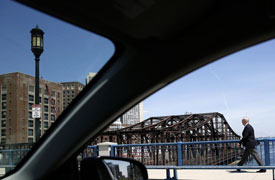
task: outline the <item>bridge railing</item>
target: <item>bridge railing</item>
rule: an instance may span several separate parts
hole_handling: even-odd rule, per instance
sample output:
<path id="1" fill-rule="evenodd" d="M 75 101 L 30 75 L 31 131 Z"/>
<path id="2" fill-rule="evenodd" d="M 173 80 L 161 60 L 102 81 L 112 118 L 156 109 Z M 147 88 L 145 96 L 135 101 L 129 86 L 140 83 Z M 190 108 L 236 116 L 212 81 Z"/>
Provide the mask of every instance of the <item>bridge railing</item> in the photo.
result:
<path id="1" fill-rule="evenodd" d="M 87 146 L 87 148 L 85 148 L 82 152 L 81 154 L 80 152 L 81 159 L 84 159 L 88 157 L 94 157 L 98 156 L 98 146 L 94 145 L 92 146 Z"/>
<path id="2" fill-rule="evenodd" d="M 7 149 L 3 150 L 0 150 L 0 168 L 5 168 L 5 170 L 6 172 L 14 168 L 19 161 L 28 153 L 30 149 Z"/>
<path id="3" fill-rule="evenodd" d="M 243 149 L 237 147 L 238 140 L 227 140 L 223 141 L 209 141 L 189 142 L 167 143 L 138 144 L 111 145 L 110 156 L 133 158 L 147 165 L 155 165 L 191 166 L 226 165 L 234 165 L 238 159 L 240 159 Z M 6 170 L 13 169 L 20 160 L 28 153 L 30 149 L 25 147 L 20 149 L 7 149 L 9 148 L 0 150 L 0 168 L 5 168 Z M 270 138 L 266 139 L 259 139 L 260 144 L 256 147 L 260 157 L 266 166 L 275 165 L 275 138 Z M 94 157 L 98 156 L 98 146 L 89 146 L 80 154 L 79 158 L 82 159 L 88 157 Z M 251 157 L 246 165 L 257 165 L 256 161 Z"/>
<path id="4" fill-rule="evenodd" d="M 210 165 L 235 165 L 238 159 L 240 159 L 244 149 L 237 146 L 240 140 L 226 140 L 222 141 L 209 141 L 189 142 L 167 143 L 138 144 L 111 145 L 111 156 L 133 158 L 141 162 L 146 165 L 165 165 L 186 166 L 194 166 L 201 165 L 205 166 Z M 256 147 L 259 154 L 265 165 L 275 165 L 274 159 L 275 143 L 275 139 L 262 139 L 258 141 L 261 143 Z M 257 165 L 253 158 L 249 158 L 247 165 Z"/>
<path id="5" fill-rule="evenodd" d="M 262 160 L 266 166 L 275 165 L 275 138 L 267 138 L 265 139 L 258 139 L 258 140 L 260 143 L 260 145 L 256 146 L 256 148 Z M 250 158 L 247 164 L 245 165 L 257 165 L 256 161 L 251 157 Z"/>

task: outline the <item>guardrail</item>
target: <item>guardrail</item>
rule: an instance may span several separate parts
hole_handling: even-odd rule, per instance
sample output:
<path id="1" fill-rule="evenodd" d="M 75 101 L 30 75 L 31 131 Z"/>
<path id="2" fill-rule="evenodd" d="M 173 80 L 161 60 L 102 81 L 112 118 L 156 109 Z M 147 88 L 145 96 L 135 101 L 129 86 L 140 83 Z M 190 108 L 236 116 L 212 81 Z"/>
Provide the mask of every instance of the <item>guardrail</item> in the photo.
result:
<path id="1" fill-rule="evenodd" d="M 179 166 L 186 165 L 227 165 L 235 161 L 242 153 L 242 149 L 237 147 L 238 140 L 229 140 L 225 141 L 211 141 L 189 142 L 167 143 L 138 144 L 118 145 L 111 146 L 111 156 L 117 156 L 122 157 L 133 158 L 141 162 L 146 165 L 175 165 Z"/>
<path id="2" fill-rule="evenodd" d="M 5 150 L 0 150 L 0 169 L 2 169 L 0 172 L 5 174 L 7 172 L 13 169 L 16 165 L 30 150 L 31 149 L 3 149 Z M 88 147 L 84 149 L 82 153 L 81 152 L 78 158 L 80 162 L 81 158 L 82 159 L 89 157 L 94 157 L 98 156 L 98 150 L 97 146 L 88 146 Z"/>
<path id="3" fill-rule="evenodd" d="M 110 155 L 118 157 L 126 157 L 135 159 L 141 162 L 149 168 L 153 169 L 157 168 L 164 168 L 170 171 L 170 169 L 192 169 L 196 168 L 205 169 L 221 169 L 226 166 L 233 169 L 237 169 L 240 167 L 234 166 L 239 159 L 244 149 L 236 147 L 239 140 L 225 140 L 223 141 L 210 141 L 188 142 L 166 143 L 138 144 L 111 145 Z M 4 150 L 0 150 L 0 168 L 5 168 L 6 172 L 14 168 L 19 161 L 25 156 L 30 149 L 6 149 Z M 259 154 L 266 167 L 270 169 L 275 166 L 275 138 L 270 138 L 268 139 L 259 139 L 260 144 L 256 147 Z M 98 146 L 89 146 L 80 154 L 79 159 L 95 156 L 98 156 Z M 256 161 L 251 157 L 248 162 L 243 166 L 239 168 L 243 169 L 257 166 Z"/>
<path id="4" fill-rule="evenodd" d="M 212 165 L 232 165 L 236 164 L 236 161 L 242 156 L 243 149 L 238 147 L 239 140 L 225 140 L 221 141 L 209 141 L 189 142 L 167 143 L 138 144 L 112 145 L 110 155 L 112 156 L 133 158 L 141 162 L 146 165 L 175 165 L 179 166 Z M 259 154 L 266 166 L 275 165 L 275 139 L 259 139 L 260 144 L 256 147 Z M 257 165 L 253 158 L 251 158 L 246 165 Z"/>
<path id="5" fill-rule="evenodd" d="M 10 150 L 4 149 L 6 150 L 0 150 L 0 168 L 6 169 L 3 171 L 6 172 L 12 170 L 21 159 L 28 153 L 30 149 L 8 149 Z"/>
<path id="6" fill-rule="evenodd" d="M 133 158 L 144 163 L 148 169 L 166 169 L 166 179 L 175 180 L 177 179 L 177 169 L 256 169 L 260 168 L 252 157 L 250 157 L 248 162 L 243 166 L 236 166 L 238 161 L 241 157 L 243 149 L 238 147 L 239 140 L 227 140 L 223 141 L 211 141 L 189 142 L 167 143 L 143 144 L 112 145 L 110 155 L 124 157 Z M 260 144 L 256 148 L 265 166 L 261 168 L 266 169 L 272 169 L 273 173 L 273 180 L 274 180 L 275 156 L 275 139 L 259 139 Z M 170 178 L 170 170 L 174 170 L 174 177 Z"/>
<path id="7" fill-rule="evenodd" d="M 94 157 L 98 156 L 98 148 L 95 144 L 94 146 L 87 146 L 87 148 L 85 148 L 81 154 L 80 153 L 82 159 L 89 157 Z"/>

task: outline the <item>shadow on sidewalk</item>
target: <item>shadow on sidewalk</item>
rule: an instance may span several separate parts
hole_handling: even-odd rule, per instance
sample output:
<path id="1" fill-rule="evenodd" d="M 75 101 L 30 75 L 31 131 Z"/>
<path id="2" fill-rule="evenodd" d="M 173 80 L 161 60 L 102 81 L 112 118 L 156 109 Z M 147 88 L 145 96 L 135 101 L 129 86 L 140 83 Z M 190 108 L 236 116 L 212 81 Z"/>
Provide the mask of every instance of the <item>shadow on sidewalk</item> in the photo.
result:
<path id="1" fill-rule="evenodd" d="M 227 171 L 227 172 L 232 173 L 238 173 L 236 174 L 241 173 L 258 173 L 255 171 L 256 172 L 242 170 L 240 171 L 235 170 L 231 171 Z"/>
<path id="2" fill-rule="evenodd" d="M 198 179 L 177 179 L 180 180 L 200 180 Z M 150 180 L 166 180 L 164 179 L 147 179 Z"/>

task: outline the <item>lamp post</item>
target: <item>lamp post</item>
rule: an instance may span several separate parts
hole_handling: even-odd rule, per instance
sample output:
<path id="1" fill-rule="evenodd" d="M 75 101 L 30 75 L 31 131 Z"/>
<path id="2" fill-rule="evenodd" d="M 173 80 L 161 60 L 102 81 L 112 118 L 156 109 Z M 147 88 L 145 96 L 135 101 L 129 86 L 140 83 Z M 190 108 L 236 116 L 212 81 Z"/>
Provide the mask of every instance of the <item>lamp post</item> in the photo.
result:
<path id="1" fill-rule="evenodd" d="M 31 49 L 35 57 L 35 105 L 36 107 L 39 106 L 40 102 L 39 101 L 39 63 L 40 59 L 39 58 L 43 51 L 43 37 L 44 33 L 40 28 L 39 30 L 38 25 L 30 31 L 31 33 Z M 40 136 L 40 118 L 35 118 L 35 140 L 36 142 L 39 140 Z"/>

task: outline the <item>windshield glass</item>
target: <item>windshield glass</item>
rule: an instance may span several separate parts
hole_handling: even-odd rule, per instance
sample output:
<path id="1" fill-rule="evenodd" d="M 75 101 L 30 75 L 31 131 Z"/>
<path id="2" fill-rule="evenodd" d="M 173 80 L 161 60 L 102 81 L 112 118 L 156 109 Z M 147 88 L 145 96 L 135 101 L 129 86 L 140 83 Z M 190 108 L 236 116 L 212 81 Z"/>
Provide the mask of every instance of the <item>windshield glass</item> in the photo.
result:
<path id="1" fill-rule="evenodd" d="M 36 11 L 32 9 L 12 1 L 4 0 L 0 2 L 0 20 L 1 24 L 0 33 L 0 88 L 1 132 L 0 145 L 1 165 L 7 165 L 1 171 L 5 173 L 14 167 L 18 162 L 41 136 L 48 130 L 58 117 L 73 100 L 84 87 L 98 72 L 114 53 L 114 46 L 111 41 L 100 36 Z"/>
<path id="2" fill-rule="evenodd" d="M 125 121 L 124 117 L 120 117 L 120 119 L 104 132 L 100 134 L 93 143 L 94 146 L 88 146 L 83 153 L 84 157 L 108 155 L 118 157 L 133 158 L 148 166 L 186 166 L 225 166 L 243 165 L 245 156 L 247 142 L 246 138 L 251 138 L 254 154 L 257 158 L 247 158 L 246 166 L 262 165 L 275 165 L 275 135 L 274 128 L 275 86 L 274 82 L 275 76 L 275 68 L 274 53 L 275 41 L 274 39 L 232 54 L 190 73 L 165 87 L 141 102 L 144 108 L 135 110 L 135 105 L 127 114 L 130 121 Z M 154 173 L 155 169 L 148 169 L 149 179 L 160 179 L 165 177 Z M 134 112 L 138 112 L 136 117 L 142 117 L 141 121 L 134 121 Z M 111 144 L 113 148 L 101 148 Z M 194 173 L 189 179 L 196 179 Z M 214 179 L 220 179 L 217 175 Z M 257 172 L 266 172 L 262 170 Z"/>

